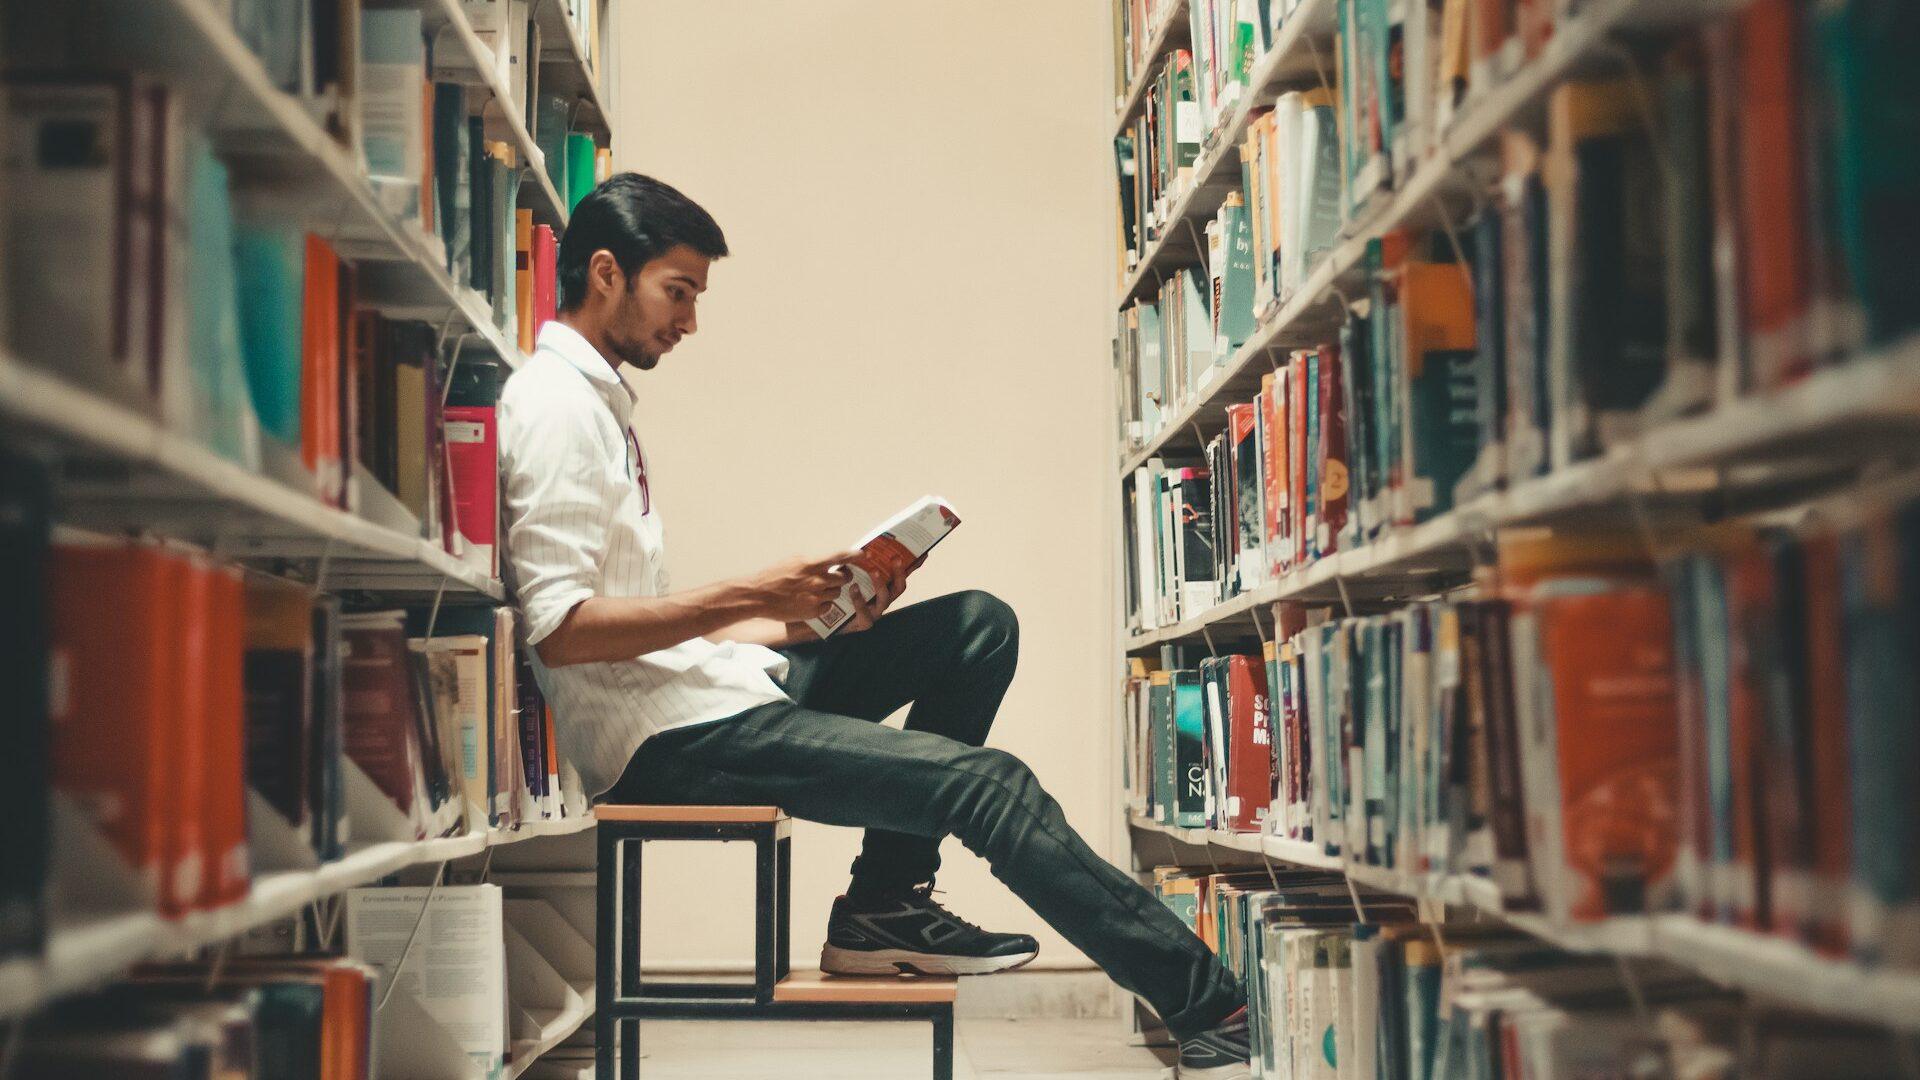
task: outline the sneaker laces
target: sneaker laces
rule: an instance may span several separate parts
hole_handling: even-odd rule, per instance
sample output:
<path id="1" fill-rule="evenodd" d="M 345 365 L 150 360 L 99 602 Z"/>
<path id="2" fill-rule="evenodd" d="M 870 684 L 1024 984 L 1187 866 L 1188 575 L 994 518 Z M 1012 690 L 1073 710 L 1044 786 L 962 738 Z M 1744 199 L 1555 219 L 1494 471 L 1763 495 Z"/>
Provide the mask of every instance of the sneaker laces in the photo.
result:
<path id="1" fill-rule="evenodd" d="M 943 904 L 933 898 L 934 894 L 946 895 L 945 890 L 939 890 L 929 883 L 914 887 L 910 890 L 911 894 L 919 897 L 923 903 L 936 909 L 948 919 L 976 933 L 986 933 L 981 927 L 953 913 Z"/>

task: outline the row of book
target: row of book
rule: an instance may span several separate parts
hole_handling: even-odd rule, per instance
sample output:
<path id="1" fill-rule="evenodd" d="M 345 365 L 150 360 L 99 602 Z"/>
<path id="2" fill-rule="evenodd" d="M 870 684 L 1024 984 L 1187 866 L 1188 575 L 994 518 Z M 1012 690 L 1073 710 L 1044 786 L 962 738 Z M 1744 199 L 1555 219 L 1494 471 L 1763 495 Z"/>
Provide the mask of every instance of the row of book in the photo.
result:
<path id="1" fill-rule="evenodd" d="M 1285 364 L 1264 375 L 1255 401 L 1228 406 L 1225 429 L 1209 442 L 1200 461 L 1154 456 L 1139 465 L 1125 485 L 1127 520 L 1123 533 L 1128 625 L 1146 631 L 1194 617 L 1231 598 L 1351 545 L 1353 428 L 1349 426 L 1345 353 L 1337 346 L 1293 351 Z"/>
<path id="2" fill-rule="evenodd" d="M 1132 810 L 1171 825 L 1266 833 L 1304 841 L 1352 865 L 1382 867 L 1410 876 L 1457 875 L 1483 880 L 1509 910 L 1540 910 L 1560 922 L 1673 910 L 1802 942 L 1827 953 L 1911 968 L 1920 895 L 1912 719 L 1920 682 L 1902 657 L 1920 628 L 1920 502 L 1887 494 L 1852 497 L 1843 521 L 1826 512 L 1791 526 L 1726 527 L 1680 539 L 1680 550 L 1656 566 L 1639 538 L 1592 531 L 1576 536 L 1504 535 L 1497 563 L 1467 595 L 1347 618 L 1288 602 L 1273 608 L 1275 633 L 1260 652 L 1197 658 L 1187 646 L 1131 661 L 1127 689 L 1126 783 Z"/>
<path id="3" fill-rule="evenodd" d="M 1498 179 L 1477 211 L 1428 235 L 1388 235 L 1367 255 L 1368 294 L 1350 300 L 1354 423 L 1404 429 L 1420 353 L 1441 353 L 1461 393 L 1474 388 L 1474 444 L 1468 448 L 1463 397 L 1455 436 L 1474 466 L 1434 494 L 1435 505 L 1589 457 L 1660 420 L 1781 386 L 1915 329 L 1914 311 L 1885 285 L 1900 236 L 1920 219 L 1920 163 L 1867 148 L 1906 144 L 1913 88 L 1873 74 L 1898 68 L 1896 42 L 1920 38 L 1908 6 L 1871 0 L 1821 6 L 1755 0 L 1729 16 L 1661 38 L 1626 76 L 1572 80 L 1549 94 L 1543 136 L 1517 127 L 1499 134 Z M 1325 91 L 1286 94 L 1254 119 L 1240 159 L 1253 253 L 1250 267 L 1230 243 L 1209 301 L 1214 325 L 1239 325 L 1287 298 L 1344 222 L 1368 213 L 1368 175 L 1385 191 L 1412 171 L 1384 148 L 1406 144 L 1398 89 L 1378 90 L 1381 78 L 1399 78 L 1400 6 L 1342 0 L 1342 78 L 1331 101 Z M 1225 362 L 1219 337 L 1205 362 L 1180 353 L 1187 344 L 1137 329 L 1164 320 L 1165 310 L 1123 312 L 1119 351 L 1126 385 L 1125 446 L 1142 446 L 1205 385 L 1200 371 Z M 1323 157 L 1340 143 L 1339 214 L 1328 205 L 1334 181 Z M 1123 222 L 1150 221 L 1152 202 L 1123 197 Z M 1465 278 L 1465 294 L 1440 279 L 1447 273 Z M 1355 148 L 1356 130 L 1377 144 Z M 1190 62 L 1175 53 L 1169 73 Z"/>
<path id="4" fill-rule="evenodd" d="M 411 1076 L 499 1076 L 563 1017 L 586 1015 L 593 969 L 590 927 L 575 926 L 563 907 L 535 898 L 506 899 L 498 885 L 358 887 L 344 895 L 344 944 L 295 949 L 272 937 L 246 937 L 221 961 L 144 965 L 104 991 L 55 1004 L 23 1025 L 10 1053 L 10 1075 L 29 1080 L 86 1076 L 133 1080 L 354 1080 Z"/>
<path id="5" fill-rule="evenodd" d="M 168 917 L 225 906 L 246 897 L 256 873 L 314 868 L 368 842 L 415 840 L 585 814 L 578 784 L 556 752 L 552 721 L 518 639 L 518 617 L 511 607 L 448 604 L 430 609 L 351 611 L 307 585 L 248 573 L 181 544 L 51 534 L 52 486 L 44 468 L 11 454 L 0 471 L 7 602 L 1 615 L 9 671 L 24 703 L 12 754 L 0 858 L 4 858 L 3 952 L 32 952 L 45 940 L 48 906 L 78 897 L 111 907 L 153 908 Z M 124 886 L 116 893 L 89 884 L 103 876 Z"/>
<path id="6" fill-rule="evenodd" d="M 1649 965 L 1621 965 L 1611 958 L 1567 955 L 1539 942 L 1486 926 L 1433 926 L 1420 923 L 1408 902 L 1349 892 L 1336 875 L 1308 872 L 1274 874 L 1158 867 L 1153 886 L 1163 899 L 1247 984 L 1254 1075 L 1265 1080 L 1566 1080 L 1607 1077 L 1811 1080 L 1833 1076 L 1896 1077 L 1900 1059 L 1884 1032 L 1755 1007 L 1693 979 Z"/>
<path id="7" fill-rule="evenodd" d="M 9 348 L 12 355 L 148 416 L 246 466 L 402 532 L 423 535 L 494 574 L 491 414 L 500 374 L 497 363 L 445 348 L 433 326 L 385 317 L 362 289 L 360 273 L 324 237 L 284 224 L 258 193 L 237 185 L 203 139 L 180 136 L 180 104 L 164 86 L 132 78 L 23 79 L 9 83 L 6 129 L 24 152 L 8 157 L 5 212 Z M 553 233 L 520 210 L 510 281 L 525 347 L 555 309 Z M 126 197 L 142 160 L 154 166 L 151 203 Z"/>

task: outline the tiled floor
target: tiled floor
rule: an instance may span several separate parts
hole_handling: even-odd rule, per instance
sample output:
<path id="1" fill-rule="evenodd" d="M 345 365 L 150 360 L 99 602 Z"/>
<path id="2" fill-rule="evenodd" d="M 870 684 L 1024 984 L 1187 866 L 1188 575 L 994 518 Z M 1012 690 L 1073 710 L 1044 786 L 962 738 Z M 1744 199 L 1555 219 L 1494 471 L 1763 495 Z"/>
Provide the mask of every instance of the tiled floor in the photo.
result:
<path id="1" fill-rule="evenodd" d="M 651 1022 L 644 1028 L 642 1074 L 645 1080 L 916 1080 L 930 1076 L 930 1034 L 927 1025 L 902 1023 L 724 1023 Z M 1158 1080 L 1164 1070 L 1149 1051 L 1126 1045 L 1120 1021 L 1112 1019 L 1032 1020 L 961 1018 L 957 1022 L 956 1080 Z"/>

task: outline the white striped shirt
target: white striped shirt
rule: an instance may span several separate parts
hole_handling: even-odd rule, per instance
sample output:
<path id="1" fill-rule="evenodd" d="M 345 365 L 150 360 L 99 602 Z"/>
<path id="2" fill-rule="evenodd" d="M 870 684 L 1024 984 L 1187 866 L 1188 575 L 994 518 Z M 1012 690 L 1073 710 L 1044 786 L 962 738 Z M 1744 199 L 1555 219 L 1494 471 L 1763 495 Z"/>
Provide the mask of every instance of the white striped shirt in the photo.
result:
<path id="1" fill-rule="evenodd" d="M 530 645 L 551 634 L 575 606 L 589 597 L 653 597 L 668 593 L 660 510 L 642 495 L 647 459 L 630 423 L 634 392 L 583 336 L 555 320 L 542 327 L 535 356 L 507 379 L 498 404 L 499 451 L 504 495 L 507 555 Z M 578 770 L 591 797 L 611 787 L 643 740 L 658 732 L 728 717 L 753 707 L 787 698 L 772 679 L 785 677 L 786 659 L 766 647 L 696 638 L 630 659 L 547 668 L 534 653 L 532 665 L 554 714 L 558 749 Z"/>

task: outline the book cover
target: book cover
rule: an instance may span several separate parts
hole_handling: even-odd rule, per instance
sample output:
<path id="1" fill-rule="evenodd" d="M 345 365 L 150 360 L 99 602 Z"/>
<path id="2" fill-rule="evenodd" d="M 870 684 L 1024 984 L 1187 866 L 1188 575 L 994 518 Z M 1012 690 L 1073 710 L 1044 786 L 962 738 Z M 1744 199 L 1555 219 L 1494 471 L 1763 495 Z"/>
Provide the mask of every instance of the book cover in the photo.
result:
<path id="1" fill-rule="evenodd" d="M 1208 782 L 1205 755 L 1206 708 L 1201 673 L 1197 670 L 1175 670 L 1172 675 L 1174 733 L 1175 743 L 1171 760 L 1174 767 L 1173 824 L 1183 828 L 1205 828 Z"/>
<path id="2" fill-rule="evenodd" d="M 1270 725 L 1269 683 L 1263 658 L 1236 654 L 1226 659 L 1226 673 L 1229 738 L 1227 765 L 1225 826 L 1233 831 L 1260 832 L 1272 798 L 1272 731 Z"/>
<path id="3" fill-rule="evenodd" d="M 463 561 L 490 576 L 499 576 L 496 530 L 499 517 L 498 505 L 497 429 L 494 406 L 447 405 L 443 413 L 442 430 L 446 448 L 453 531 L 461 539 L 456 553 Z"/>
<path id="4" fill-rule="evenodd" d="M 807 625 L 821 638 L 827 638 L 855 615 L 853 590 L 858 589 L 862 597 L 870 600 L 877 592 L 872 574 L 877 573 L 904 573 L 918 560 L 923 558 L 961 523 L 958 515 L 944 499 L 931 495 L 923 497 L 870 532 L 854 546 L 862 552 L 862 560 L 849 565 L 852 576 L 825 616 L 807 621 Z"/>
<path id="5" fill-rule="evenodd" d="M 11 726 L 7 755 L 0 759 L 0 957 L 37 952 L 44 940 L 46 921 L 45 893 L 51 852 L 49 797 L 51 714 L 49 655 L 52 599 L 50 529 L 53 495 L 48 469 L 34 457 L 0 452 L 0 612 L 0 666 L 10 687 L 17 722 Z"/>

